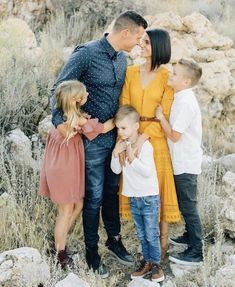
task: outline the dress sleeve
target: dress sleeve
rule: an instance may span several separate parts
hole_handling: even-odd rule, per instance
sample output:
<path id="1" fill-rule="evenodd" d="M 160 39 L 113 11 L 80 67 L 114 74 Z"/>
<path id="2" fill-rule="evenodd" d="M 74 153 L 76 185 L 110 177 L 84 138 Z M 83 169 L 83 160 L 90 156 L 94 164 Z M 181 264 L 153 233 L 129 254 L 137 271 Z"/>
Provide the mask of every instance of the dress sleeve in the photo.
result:
<path id="1" fill-rule="evenodd" d="M 104 126 L 102 123 L 98 122 L 98 119 L 96 118 L 92 119 L 88 119 L 86 123 L 81 127 L 80 133 L 81 133 L 87 137 L 90 141 L 94 139 L 100 134 L 103 132 Z"/>
<path id="2" fill-rule="evenodd" d="M 163 109 L 163 113 L 168 121 L 169 118 L 171 107 L 173 100 L 174 95 L 173 90 L 170 86 L 166 84 L 162 98 L 161 103 L 161 105 Z M 159 122 L 152 122 L 152 123 L 148 125 L 145 129 L 143 133 L 147 135 L 151 138 L 152 137 L 164 137 L 165 135 L 163 130 Z"/>
<path id="3" fill-rule="evenodd" d="M 130 87 L 129 89 L 130 85 L 130 72 L 127 68 L 126 77 L 125 75 L 125 80 L 124 84 L 120 98 L 120 105 L 123 105 L 130 104 Z"/>

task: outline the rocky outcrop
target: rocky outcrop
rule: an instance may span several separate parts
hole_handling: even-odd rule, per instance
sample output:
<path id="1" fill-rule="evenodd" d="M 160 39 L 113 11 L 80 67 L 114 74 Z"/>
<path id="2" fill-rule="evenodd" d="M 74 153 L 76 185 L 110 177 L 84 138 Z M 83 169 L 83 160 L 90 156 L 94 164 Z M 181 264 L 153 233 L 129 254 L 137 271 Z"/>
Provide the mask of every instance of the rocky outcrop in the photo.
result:
<path id="1" fill-rule="evenodd" d="M 213 144 L 213 151 L 221 153 L 231 153 L 235 152 L 235 132 L 234 128 L 235 116 L 235 51 L 232 40 L 216 33 L 210 21 L 202 15 L 196 12 L 185 17 L 181 17 L 171 12 L 162 14 L 154 16 L 146 16 L 149 24 L 149 28 L 161 28 L 165 29 L 170 33 L 172 45 L 172 53 L 171 64 L 176 63 L 180 58 L 184 57 L 192 59 L 198 62 L 203 70 L 203 74 L 199 84 L 195 91 L 197 97 L 199 101 L 202 110 L 204 131 L 203 139 L 205 147 Z M 130 62 L 135 63 L 141 63 L 142 61 L 137 47 L 130 54 Z M 171 65 L 169 68 L 172 69 Z"/>

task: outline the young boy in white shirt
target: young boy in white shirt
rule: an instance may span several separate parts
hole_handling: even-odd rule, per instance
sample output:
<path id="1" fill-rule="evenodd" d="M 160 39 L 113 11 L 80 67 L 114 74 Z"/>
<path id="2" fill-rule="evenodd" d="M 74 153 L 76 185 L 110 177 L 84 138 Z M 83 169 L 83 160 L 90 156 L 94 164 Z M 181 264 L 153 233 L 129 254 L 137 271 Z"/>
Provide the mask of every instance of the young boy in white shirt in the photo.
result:
<path id="1" fill-rule="evenodd" d="M 162 127 L 168 139 L 168 144 L 171 156 L 174 173 L 175 183 L 180 210 L 184 218 L 186 232 L 181 236 L 174 239 L 170 239 L 171 243 L 177 245 L 183 245 L 188 247 L 185 251 L 169 258 L 173 262 L 186 265 L 198 265 L 203 261 L 202 244 L 202 228 L 197 208 L 197 177 L 201 172 L 202 153 L 201 144 L 202 131 L 201 120 L 201 114 L 199 106 L 193 91 L 192 87 L 196 85 L 201 77 L 202 71 L 198 64 L 189 60 L 181 59 L 174 67 L 173 75 L 171 80 L 171 84 L 175 92 L 174 100 L 171 109 L 169 124 L 164 115 L 160 105 L 156 111 L 156 116 L 160 121 Z"/>
<path id="2" fill-rule="evenodd" d="M 158 221 L 159 217 L 159 210 L 160 204 L 158 183 L 156 171 L 153 154 L 153 148 L 148 140 L 145 141 L 141 149 L 140 153 L 137 158 L 133 146 L 140 136 L 138 132 L 139 126 L 139 121 L 140 117 L 136 110 L 131 105 L 125 105 L 120 107 L 115 117 L 115 122 L 120 140 L 117 142 L 112 154 L 111 167 L 112 171 L 116 174 L 123 173 L 123 185 L 122 194 L 128 197 L 129 196 L 132 216 L 136 227 L 138 237 L 141 243 L 144 260 L 140 264 L 139 268 L 131 274 L 131 278 L 143 277 L 148 274 L 151 274 L 152 281 L 159 282 L 164 281 L 164 274 L 160 266 L 161 250 L 160 246 Z M 125 164 L 120 164 L 119 154 L 125 151 Z"/>

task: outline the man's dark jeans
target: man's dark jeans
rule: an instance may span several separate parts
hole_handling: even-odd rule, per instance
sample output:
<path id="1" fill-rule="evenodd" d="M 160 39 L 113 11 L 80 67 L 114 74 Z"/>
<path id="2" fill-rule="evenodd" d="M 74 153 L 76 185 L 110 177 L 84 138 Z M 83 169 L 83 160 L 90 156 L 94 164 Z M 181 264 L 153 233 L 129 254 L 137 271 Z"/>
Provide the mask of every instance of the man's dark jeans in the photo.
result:
<path id="1" fill-rule="evenodd" d="M 99 237 L 98 232 L 100 213 L 100 207 L 102 212 L 102 217 L 108 237 L 117 236 L 120 232 L 119 204 L 118 203 L 118 194 L 119 176 L 113 173 L 110 167 L 112 149 L 103 147 L 91 141 L 84 139 L 85 157 L 85 178 L 86 176 L 85 185 L 86 189 L 85 194 L 85 198 L 83 212 L 83 222 L 86 251 L 86 259 L 89 267 L 93 267 L 93 269 L 97 269 L 100 263 L 100 257 L 98 254 L 98 245 Z"/>
<path id="2" fill-rule="evenodd" d="M 184 218 L 186 226 L 186 231 L 188 235 L 190 247 L 192 247 L 195 252 L 202 253 L 202 230 L 201 223 L 198 212 L 197 207 L 197 175 L 185 173 L 174 176 L 177 194 L 179 206 L 181 212 Z"/>

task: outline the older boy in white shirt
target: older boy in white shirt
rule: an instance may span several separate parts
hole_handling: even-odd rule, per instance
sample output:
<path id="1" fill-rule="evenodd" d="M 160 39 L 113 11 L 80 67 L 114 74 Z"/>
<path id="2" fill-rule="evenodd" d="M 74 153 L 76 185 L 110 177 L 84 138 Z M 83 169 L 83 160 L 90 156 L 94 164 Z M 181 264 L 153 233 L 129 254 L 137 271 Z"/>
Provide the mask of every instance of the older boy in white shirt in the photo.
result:
<path id="1" fill-rule="evenodd" d="M 137 231 L 138 237 L 141 243 L 144 260 L 141 263 L 139 268 L 131 274 L 131 278 L 143 277 L 150 273 L 152 281 L 159 282 L 164 281 L 164 274 L 160 266 L 161 250 L 160 246 L 158 221 L 159 217 L 159 209 L 160 205 L 159 192 L 157 176 L 153 154 L 153 147 L 147 139 L 143 144 L 139 155 L 136 157 L 133 146 L 137 141 L 140 136 L 138 132 L 139 126 L 139 121 L 140 117 L 136 110 L 131 105 L 125 105 L 120 107 L 115 117 L 115 122 L 120 139 L 117 143 L 113 151 L 111 163 L 111 169 L 115 174 L 123 173 L 123 185 L 122 194 L 130 198 L 131 211 Z M 126 155 L 125 165 L 121 165 L 119 158 L 119 154 L 123 152 L 124 150 Z"/>
<path id="2" fill-rule="evenodd" d="M 203 261 L 202 244 L 202 229 L 197 207 L 197 177 L 201 172 L 202 153 L 201 144 L 202 131 L 201 120 L 201 114 L 200 109 L 192 88 L 197 84 L 201 76 L 202 72 L 201 68 L 194 62 L 182 59 L 174 66 L 174 70 L 171 84 L 175 92 L 174 100 L 171 109 L 169 124 L 162 112 L 162 108 L 159 106 L 156 111 L 156 116 L 160 121 L 162 127 L 168 139 L 168 144 L 171 156 L 174 173 L 175 183 L 180 210 L 184 218 L 186 226 L 186 232 L 181 236 L 174 239 L 170 239 L 170 242 L 176 245 L 187 245 L 188 247 L 185 251 L 169 258 L 173 262 L 186 265 L 198 265 Z"/>

